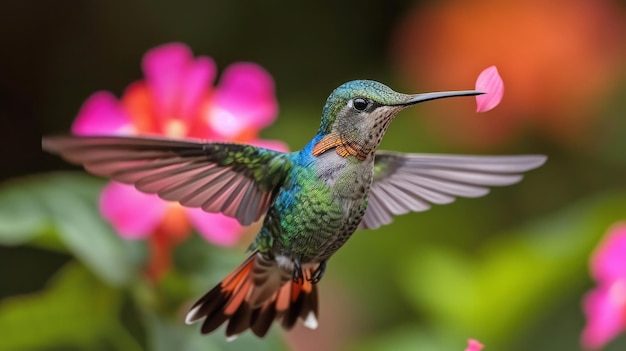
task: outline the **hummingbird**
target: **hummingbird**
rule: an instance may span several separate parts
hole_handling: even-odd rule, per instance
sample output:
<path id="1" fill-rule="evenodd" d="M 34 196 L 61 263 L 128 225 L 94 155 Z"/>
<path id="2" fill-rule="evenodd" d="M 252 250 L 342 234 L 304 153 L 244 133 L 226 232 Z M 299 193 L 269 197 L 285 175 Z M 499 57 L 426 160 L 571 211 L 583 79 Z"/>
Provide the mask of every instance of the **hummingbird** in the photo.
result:
<path id="1" fill-rule="evenodd" d="M 520 182 L 523 172 L 542 166 L 546 159 L 545 155 L 475 156 L 401 153 L 377 150 L 390 124 L 401 110 L 425 101 L 452 97 L 481 95 L 481 91 L 472 90 L 406 94 L 397 92 L 383 84 L 372 80 L 356 80 L 342 84 L 331 93 L 323 107 L 319 131 L 301 150 L 286 153 L 244 144 L 146 137 L 104 136 L 51 136 L 42 138 L 42 149 L 61 156 L 69 162 L 83 165 L 88 172 L 133 185 L 140 191 L 158 195 L 163 199 L 232 217 L 245 226 L 262 219 L 262 226 L 249 247 L 249 256 L 225 278 L 191 307 L 184 320 L 187 324 L 201 322 L 201 332 L 206 335 L 226 323 L 226 336 L 230 341 L 249 328 L 258 337 L 264 337 L 275 320 L 288 330 L 300 320 L 305 327 L 316 329 L 318 325 L 318 301 L 317 284 L 324 275 L 328 260 L 359 229 L 375 229 L 392 221 L 393 216 L 427 210 L 434 204 L 447 204 L 459 197 L 479 197 L 488 193 L 488 186 L 504 186 Z"/>

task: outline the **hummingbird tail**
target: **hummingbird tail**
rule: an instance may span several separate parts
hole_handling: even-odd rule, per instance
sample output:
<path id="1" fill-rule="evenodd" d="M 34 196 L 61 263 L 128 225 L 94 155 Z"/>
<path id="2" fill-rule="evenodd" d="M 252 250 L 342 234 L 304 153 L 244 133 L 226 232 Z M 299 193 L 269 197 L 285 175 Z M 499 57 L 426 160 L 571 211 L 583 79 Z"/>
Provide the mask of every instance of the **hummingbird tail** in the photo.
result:
<path id="1" fill-rule="evenodd" d="M 305 327 L 312 329 L 317 329 L 318 302 L 317 287 L 310 281 L 315 267 L 308 268 L 303 272 L 305 279 L 301 279 L 296 283 L 292 278 L 292 273 L 280 267 L 275 260 L 255 251 L 246 260 L 215 287 L 198 300 L 192 307 L 186 317 L 186 323 L 190 324 L 204 319 L 201 330 L 204 335 L 211 332 L 227 321 L 226 334 L 228 340 L 233 340 L 249 327 L 255 335 L 262 337 L 266 335 L 274 320 L 282 319 L 281 326 L 289 331 L 300 317 Z"/>

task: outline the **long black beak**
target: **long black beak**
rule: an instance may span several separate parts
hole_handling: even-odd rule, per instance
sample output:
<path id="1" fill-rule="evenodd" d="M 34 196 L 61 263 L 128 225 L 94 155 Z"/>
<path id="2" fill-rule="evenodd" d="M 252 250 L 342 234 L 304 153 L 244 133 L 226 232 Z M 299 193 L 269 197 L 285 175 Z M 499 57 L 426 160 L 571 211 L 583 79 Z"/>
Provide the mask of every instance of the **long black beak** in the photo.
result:
<path id="1" fill-rule="evenodd" d="M 438 99 L 451 97 L 468 96 L 473 96 L 480 95 L 485 93 L 480 91 L 474 90 L 465 90 L 461 91 L 456 91 L 434 92 L 426 93 L 411 95 L 407 95 L 408 99 L 398 104 L 399 105 L 407 106 L 427 101 Z"/>

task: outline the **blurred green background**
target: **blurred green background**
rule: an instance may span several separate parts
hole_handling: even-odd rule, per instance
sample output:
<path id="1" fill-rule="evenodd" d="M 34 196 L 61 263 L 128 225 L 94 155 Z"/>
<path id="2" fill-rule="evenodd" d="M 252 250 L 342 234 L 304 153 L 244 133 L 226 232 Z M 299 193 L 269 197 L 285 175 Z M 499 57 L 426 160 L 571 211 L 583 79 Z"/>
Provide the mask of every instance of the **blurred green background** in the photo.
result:
<path id="1" fill-rule="evenodd" d="M 579 301 L 593 285 L 587 273 L 589 253 L 612 223 L 626 219 L 626 2 L 614 0 L 532 1 L 360 1 L 332 2 L 126 1 L 3 1 L 0 5 L 0 146 L 3 150 L 0 201 L 0 350 L 209 350 L 213 349 L 382 350 L 463 350 L 467 338 L 477 338 L 491 350 L 577 350 L 584 320 Z M 300 148 L 315 134 L 324 101 L 333 88 L 350 79 L 375 79 L 403 92 L 471 89 L 480 70 L 496 63 L 506 86 L 503 104 L 491 112 L 476 115 L 472 101 L 439 101 L 403 112 L 390 127 L 381 148 L 412 152 L 503 154 L 547 153 L 549 162 L 516 186 L 493 190 L 486 198 L 466 199 L 422 213 L 405 215 L 379 230 L 358 232 L 331 261 L 321 288 L 321 327 L 316 332 L 298 328 L 287 335 L 274 326 L 272 335 L 263 341 L 247 336 L 227 345 L 221 332 L 201 338 L 196 327 L 182 324 L 183 307 L 215 284 L 243 258 L 246 242 L 232 249 L 215 248 L 195 236 L 177 250 L 176 271 L 156 287 L 134 280 L 146 254 L 141 242 L 124 242 L 99 218 L 95 203 L 104 180 L 94 179 L 39 149 L 42 135 L 67 132 L 82 102 L 94 91 L 105 89 L 119 96 L 128 84 L 141 78 L 140 59 L 148 49 L 172 41 L 186 42 L 196 54 L 213 56 L 220 69 L 235 61 L 257 61 L 274 76 L 280 108 L 279 120 L 261 135 L 286 141 L 293 150 Z M 626 350 L 623 335 L 605 350 Z"/>

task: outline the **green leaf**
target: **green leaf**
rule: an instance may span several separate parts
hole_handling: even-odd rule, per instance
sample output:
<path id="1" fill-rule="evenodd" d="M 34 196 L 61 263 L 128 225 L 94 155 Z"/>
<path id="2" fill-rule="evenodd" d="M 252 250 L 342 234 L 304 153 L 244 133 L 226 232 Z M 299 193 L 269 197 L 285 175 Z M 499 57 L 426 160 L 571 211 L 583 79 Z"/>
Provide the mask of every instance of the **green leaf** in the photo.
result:
<path id="1" fill-rule="evenodd" d="M 83 174 L 67 173 L 58 173 L 36 176 L 5 183 L 0 190 L 0 244 L 12 245 L 28 243 L 44 244 L 56 241 L 76 256 L 104 280 L 111 284 L 118 285 L 127 283 L 136 275 L 142 256 L 140 244 L 121 239 L 100 216 L 97 207 L 98 198 L 103 182 Z"/>
<path id="2" fill-rule="evenodd" d="M 136 342 L 120 328 L 118 319 L 121 303 L 121 296 L 120 292 L 103 284 L 81 265 L 71 262 L 62 268 L 49 284 L 49 289 L 37 293 L 4 299 L 0 304 L 0 329 L 2 333 L 0 344 L 4 350 L 43 349 L 63 348 L 71 345 L 83 350 L 88 345 L 95 345 L 109 337 L 112 344 L 116 344 L 122 349 L 129 350 L 138 349 Z M 116 332 L 115 337 L 111 338 L 112 332 Z"/>
<path id="3" fill-rule="evenodd" d="M 40 203 L 36 201 L 37 197 L 37 189 L 22 181 L 12 181 L 4 184 L 0 190 L 0 243 L 7 245 L 15 245 L 27 242 L 39 235 L 45 230 L 48 223 L 45 207 Z"/>
<path id="4" fill-rule="evenodd" d="M 436 351 L 451 350 L 460 351 L 464 350 L 467 345 L 467 340 L 462 338 L 455 339 L 444 336 L 436 336 L 432 333 L 428 333 L 421 327 L 412 325 L 393 329 L 382 333 L 374 334 L 374 336 L 358 340 L 346 349 L 352 350 L 365 351 L 384 351 L 388 350 L 401 351 Z"/>
<path id="5" fill-rule="evenodd" d="M 589 255 L 600 238 L 612 224 L 626 217 L 626 193 L 617 193 L 598 197 L 575 205 L 556 214 L 512 232 L 499 235 L 486 244 L 481 252 L 461 254 L 444 247 L 428 246 L 422 247 L 404 263 L 399 282 L 411 303 L 420 311 L 426 310 L 439 327 L 457 331 L 459 336 L 472 335 L 488 344 L 506 349 L 507 345 L 500 345 L 528 327 L 542 315 L 548 306 L 558 303 L 563 296 L 575 290 L 582 290 L 588 281 L 587 264 Z"/>

